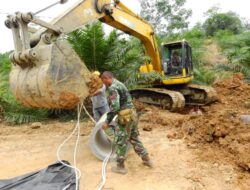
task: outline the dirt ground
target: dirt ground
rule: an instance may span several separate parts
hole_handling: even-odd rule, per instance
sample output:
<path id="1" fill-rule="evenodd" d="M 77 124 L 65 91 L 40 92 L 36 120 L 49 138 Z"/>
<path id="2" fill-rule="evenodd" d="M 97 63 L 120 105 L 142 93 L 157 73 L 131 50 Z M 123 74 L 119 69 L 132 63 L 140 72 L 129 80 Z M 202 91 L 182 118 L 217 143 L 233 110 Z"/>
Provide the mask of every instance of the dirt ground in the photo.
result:
<path id="1" fill-rule="evenodd" d="M 202 115 L 191 113 L 189 107 L 182 113 L 173 113 L 154 107 L 137 104 L 137 108 L 141 116 L 139 126 L 142 140 L 147 148 L 155 164 L 153 169 L 147 168 L 141 164 L 141 159 L 131 150 L 126 164 L 129 171 L 125 176 L 117 174 L 111 173 L 111 166 L 115 163 L 109 163 L 107 170 L 107 181 L 104 189 L 109 190 L 129 190 L 133 189 L 140 190 L 246 190 L 250 189 L 250 151 L 250 125 L 243 124 L 239 119 L 241 114 L 249 114 L 250 102 L 250 85 L 244 84 L 239 74 L 232 78 L 217 82 L 214 86 L 220 95 L 220 101 L 214 104 L 200 108 L 202 112 Z M 0 179 L 4 179 L 13 177 L 41 169 L 56 161 L 56 150 L 59 145 L 73 129 L 76 121 L 64 123 L 55 121 L 43 122 L 41 127 L 37 128 L 32 128 L 30 124 L 19 126 L 9 126 L 5 123 L 0 123 L 0 159 L 2 164 L 0 172 Z M 101 180 L 101 162 L 92 155 L 88 146 L 88 139 L 92 126 L 91 122 L 81 122 L 81 137 L 78 155 L 78 165 L 82 172 L 80 187 L 81 190 L 93 190 L 97 188 Z M 62 158 L 71 162 L 74 143 L 72 140 L 63 150 L 62 154 Z"/>

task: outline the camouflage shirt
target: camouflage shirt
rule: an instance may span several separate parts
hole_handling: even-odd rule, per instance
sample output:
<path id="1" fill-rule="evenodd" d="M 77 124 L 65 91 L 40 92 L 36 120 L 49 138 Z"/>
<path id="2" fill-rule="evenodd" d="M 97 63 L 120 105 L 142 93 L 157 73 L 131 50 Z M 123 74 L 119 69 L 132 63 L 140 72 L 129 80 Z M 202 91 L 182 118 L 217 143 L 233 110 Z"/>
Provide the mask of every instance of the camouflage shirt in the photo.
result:
<path id="1" fill-rule="evenodd" d="M 124 84 L 119 81 L 115 79 L 114 78 L 111 86 L 107 88 L 108 100 L 110 108 L 110 111 L 107 116 L 107 122 L 110 123 L 115 115 L 119 113 L 122 110 L 130 108 L 134 108 L 134 105 L 133 105 L 131 96 L 127 88 Z"/>

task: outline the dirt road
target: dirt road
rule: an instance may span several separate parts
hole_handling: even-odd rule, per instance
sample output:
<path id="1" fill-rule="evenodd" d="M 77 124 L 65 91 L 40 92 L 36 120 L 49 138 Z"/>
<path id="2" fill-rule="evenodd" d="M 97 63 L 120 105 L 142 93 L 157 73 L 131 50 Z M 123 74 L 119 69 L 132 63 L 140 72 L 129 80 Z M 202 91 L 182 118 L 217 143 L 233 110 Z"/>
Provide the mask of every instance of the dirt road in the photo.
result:
<path id="1" fill-rule="evenodd" d="M 105 186 L 105 190 L 250 190 L 250 124 L 245 124 L 239 120 L 242 114 L 250 114 L 250 84 L 245 84 L 239 74 L 233 77 L 216 83 L 215 87 L 219 95 L 220 101 L 209 106 L 201 107 L 202 115 L 194 115 L 187 110 L 182 113 L 173 113 L 153 107 L 137 104 L 137 110 L 141 113 L 139 125 L 142 140 L 147 148 L 155 164 L 153 169 L 147 168 L 141 164 L 141 160 L 131 151 L 127 160 L 128 174 L 124 176 L 112 173 L 110 168 L 114 163 L 109 164 L 107 170 L 107 182 Z M 31 125 L 15 126 L 8 126 L 4 123 L 0 123 L 0 158 L 1 162 L 0 179 L 4 179 L 13 177 L 41 169 L 56 161 L 56 151 L 58 146 L 74 128 L 75 122 L 61 123 L 57 121 L 48 121 L 48 123 L 43 123 L 41 127 L 34 129 Z M 82 172 L 82 176 L 80 186 L 80 190 L 96 190 L 101 180 L 101 165 L 103 164 L 92 155 L 88 146 L 88 141 L 90 132 L 93 126 L 90 122 L 83 122 L 81 125 L 81 137 L 78 155 L 78 166 Z M 74 143 L 72 140 L 63 150 L 62 158 L 72 163 L 72 158 Z"/>
<path id="2" fill-rule="evenodd" d="M 141 131 L 141 137 L 149 151 L 155 163 L 155 168 L 151 169 L 144 167 L 139 159 L 132 150 L 127 161 L 127 165 L 129 172 L 126 176 L 123 176 L 111 173 L 111 167 L 113 163 L 108 164 L 107 174 L 108 178 L 104 189 L 130 190 L 132 189 L 143 190 L 192 190 L 196 189 L 227 190 L 235 190 L 239 189 L 236 184 L 237 175 L 231 165 L 203 162 L 198 159 L 194 147 L 188 147 L 186 143 L 182 140 L 169 140 L 167 137 L 168 129 L 157 128 L 150 132 Z M 58 145 L 69 133 L 73 129 L 74 123 L 65 123 L 51 122 L 47 124 L 45 122 L 42 127 L 38 129 L 33 129 L 29 126 L 14 127 L 0 126 L 0 156 L 1 164 L 0 177 L 1 179 L 13 177 L 40 169 L 56 161 L 56 150 Z M 78 164 L 83 173 L 80 186 L 82 190 L 93 190 L 97 188 L 101 178 L 101 162 L 96 159 L 91 153 L 88 147 L 88 137 L 91 127 L 91 123 L 82 123 L 82 129 L 78 157 Z M 73 141 L 65 147 L 62 153 L 62 157 L 66 160 L 72 161 L 72 151 L 74 146 Z"/>

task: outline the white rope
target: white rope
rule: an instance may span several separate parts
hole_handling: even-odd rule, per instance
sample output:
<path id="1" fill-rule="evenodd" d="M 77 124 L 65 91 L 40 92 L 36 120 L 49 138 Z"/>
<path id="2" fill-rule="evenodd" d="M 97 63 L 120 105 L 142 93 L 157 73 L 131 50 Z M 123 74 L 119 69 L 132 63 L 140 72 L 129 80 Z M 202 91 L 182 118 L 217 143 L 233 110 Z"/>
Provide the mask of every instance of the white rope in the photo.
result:
<path id="1" fill-rule="evenodd" d="M 86 108 L 83 104 L 83 102 L 77 106 L 77 122 L 75 127 L 71 134 L 60 144 L 57 150 L 57 158 L 60 163 L 65 166 L 71 168 L 75 170 L 76 180 L 76 190 L 78 190 L 79 180 L 81 176 L 81 172 L 79 168 L 77 168 L 77 161 L 76 159 L 79 141 L 80 135 L 80 118 L 82 109 L 84 109 L 85 112 L 94 123 L 96 124 L 95 120 L 93 118 L 89 113 Z M 74 149 L 73 163 L 74 163 L 73 165 L 69 165 L 63 162 L 60 156 L 60 153 L 62 148 L 72 137 L 75 133 L 76 131 L 77 133 L 77 137 Z M 112 148 L 112 142 L 111 144 L 111 150 L 110 152 L 104 160 L 102 164 L 102 181 L 98 188 L 98 190 L 102 190 L 106 182 L 106 168 L 113 151 Z M 70 187 L 68 185 L 62 190 L 65 190 Z"/>
<path id="2" fill-rule="evenodd" d="M 98 190 L 102 190 L 106 182 L 106 168 L 110 158 L 113 152 L 112 147 L 112 143 L 110 143 L 111 145 L 111 150 L 109 154 L 107 156 L 103 161 L 102 166 L 102 181 L 98 188 Z M 90 115 L 85 106 L 83 106 L 83 108 L 85 112 L 94 123 L 96 124 L 96 122 L 91 115 Z"/>
<path id="3" fill-rule="evenodd" d="M 96 122 L 92 116 L 90 115 L 85 106 L 83 106 L 83 108 L 85 112 L 92 121 L 95 125 L 96 123 Z"/>
<path id="4" fill-rule="evenodd" d="M 79 142 L 80 134 L 80 119 L 81 113 L 83 106 L 83 102 L 77 106 L 77 122 L 75 127 L 71 134 L 60 144 L 57 150 L 57 158 L 60 163 L 65 166 L 70 168 L 74 169 L 76 177 L 76 181 L 75 182 L 76 184 L 75 189 L 78 190 L 79 180 L 81 176 L 81 172 L 79 168 L 77 168 L 77 161 L 76 159 L 78 146 Z M 72 137 L 75 133 L 77 130 L 77 137 L 74 149 L 73 158 L 74 162 L 73 164 L 75 165 L 69 165 L 63 162 L 62 161 L 61 156 L 60 158 L 60 153 L 62 148 Z M 68 185 L 62 190 L 66 190 L 69 186 Z"/>
<path id="5" fill-rule="evenodd" d="M 110 152 L 104 160 L 102 164 L 102 181 L 98 188 L 98 190 L 102 190 L 102 189 L 104 186 L 106 182 L 106 171 L 107 163 L 108 163 L 111 156 L 113 152 L 112 147 L 112 142 L 111 145 L 111 151 Z"/>

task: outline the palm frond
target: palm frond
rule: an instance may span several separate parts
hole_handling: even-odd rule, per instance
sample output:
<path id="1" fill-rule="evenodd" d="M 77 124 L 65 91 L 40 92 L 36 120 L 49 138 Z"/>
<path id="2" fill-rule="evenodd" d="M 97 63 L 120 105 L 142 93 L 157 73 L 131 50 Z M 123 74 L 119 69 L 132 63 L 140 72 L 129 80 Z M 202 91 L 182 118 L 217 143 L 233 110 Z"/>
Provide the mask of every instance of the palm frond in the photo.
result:
<path id="1" fill-rule="evenodd" d="M 144 61 L 144 57 L 143 49 L 141 45 L 139 40 L 132 38 L 128 40 L 122 38 L 122 34 L 114 30 L 107 36 L 104 35 L 103 29 L 101 23 L 97 22 L 87 26 L 74 32 L 69 35 L 68 39 L 77 53 L 85 63 L 87 67 L 91 70 L 96 70 L 103 71 L 108 70 L 114 73 L 117 78 L 125 83 L 130 86 L 136 83 L 137 79 L 137 72 L 140 66 Z M 129 78 L 126 76 L 130 76 Z"/>

